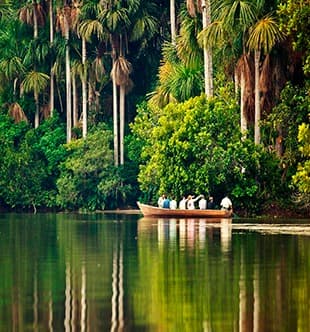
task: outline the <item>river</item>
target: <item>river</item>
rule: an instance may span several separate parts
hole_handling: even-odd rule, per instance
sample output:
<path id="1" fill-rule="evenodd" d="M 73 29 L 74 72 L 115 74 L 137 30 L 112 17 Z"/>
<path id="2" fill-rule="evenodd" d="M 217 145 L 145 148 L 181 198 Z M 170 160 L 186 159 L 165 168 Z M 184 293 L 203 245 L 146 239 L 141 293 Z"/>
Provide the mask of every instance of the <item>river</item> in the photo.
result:
<path id="1" fill-rule="evenodd" d="M 0 331 L 93 331 L 163 331 L 172 332 L 176 331 L 265 332 L 310 332 L 310 220 L 287 220 L 243 219 L 223 220 L 219 223 L 203 219 L 149 219 L 133 214 L 0 214 Z"/>

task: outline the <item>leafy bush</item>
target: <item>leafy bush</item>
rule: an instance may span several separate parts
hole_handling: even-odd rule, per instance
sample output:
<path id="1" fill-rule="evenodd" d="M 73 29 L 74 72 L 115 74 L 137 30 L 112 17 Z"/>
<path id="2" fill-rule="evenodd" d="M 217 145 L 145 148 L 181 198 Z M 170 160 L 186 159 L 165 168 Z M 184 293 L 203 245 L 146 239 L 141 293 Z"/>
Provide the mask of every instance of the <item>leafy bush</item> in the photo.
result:
<path id="1" fill-rule="evenodd" d="M 78 208 L 92 211 L 98 209 L 113 208 L 117 207 L 120 202 L 124 201 L 127 195 L 130 190 L 130 186 L 123 183 L 123 180 L 118 169 L 114 167 L 113 152 L 110 147 L 112 138 L 112 134 L 103 126 L 99 126 L 88 134 L 87 138 L 73 141 L 66 145 L 68 154 L 67 158 L 60 166 L 61 173 L 57 183 L 58 192 L 57 201 L 61 207 L 69 209 L 76 209 Z"/>
<path id="2" fill-rule="evenodd" d="M 304 123 L 299 126 L 299 130 L 298 139 L 300 143 L 299 149 L 304 157 L 304 160 L 298 164 L 297 172 L 293 177 L 293 184 L 297 187 L 299 192 L 298 197 L 298 202 L 302 204 L 305 208 L 309 209 L 310 205 L 310 158 L 309 160 L 310 154 L 310 128 L 309 124 Z"/>
<path id="3" fill-rule="evenodd" d="M 60 125 L 57 116 L 46 121 L 37 129 L 32 129 L 26 122 L 14 123 L 10 117 L 2 115 L 0 121 L 0 140 L 1 144 L 0 149 L 1 156 L 0 181 L 0 197 L 3 202 L 11 207 L 27 208 L 33 206 L 51 207 L 55 205 L 56 187 L 55 183 L 58 175 L 58 164 L 65 156 L 65 151 L 62 146 L 65 140 L 65 134 L 64 130 Z"/>
<path id="4" fill-rule="evenodd" d="M 279 161 L 275 155 L 266 151 L 249 140 L 241 140 L 239 124 L 239 111 L 234 101 L 229 103 L 218 97 L 208 101 L 203 95 L 189 100 L 181 104 L 169 104 L 164 109 L 153 111 L 144 107 L 138 111 L 138 115 L 132 129 L 135 145 L 141 148 L 139 180 L 144 199 L 155 203 L 159 194 L 165 193 L 178 199 L 187 194 L 211 194 L 218 203 L 226 192 L 233 198 L 235 207 L 245 209 L 252 212 L 257 212 L 265 201 L 272 198 L 282 190 L 280 170 L 278 166 Z"/>

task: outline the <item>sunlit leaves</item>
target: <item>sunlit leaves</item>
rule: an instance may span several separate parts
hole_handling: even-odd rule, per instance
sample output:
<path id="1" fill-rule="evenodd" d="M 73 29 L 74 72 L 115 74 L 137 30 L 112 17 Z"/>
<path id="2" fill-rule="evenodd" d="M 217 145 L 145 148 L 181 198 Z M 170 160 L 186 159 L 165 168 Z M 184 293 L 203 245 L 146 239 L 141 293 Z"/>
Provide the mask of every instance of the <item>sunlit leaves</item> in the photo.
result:
<path id="1" fill-rule="evenodd" d="M 275 44 L 280 41 L 284 38 L 284 34 L 280 31 L 279 26 L 273 17 L 267 16 L 257 22 L 254 27 L 250 29 L 250 33 L 249 38 L 247 43 L 250 49 L 261 50 L 265 53 L 269 53 Z"/>
<path id="2" fill-rule="evenodd" d="M 32 91 L 37 94 L 43 90 L 44 89 L 45 89 L 48 83 L 49 77 L 48 75 L 43 73 L 34 71 L 30 71 L 26 76 L 24 80 L 23 81 L 23 87 L 26 93 L 27 92 L 32 92 Z"/>
<path id="3" fill-rule="evenodd" d="M 293 177 L 293 182 L 297 187 L 301 195 L 302 196 L 298 199 L 302 201 L 305 207 L 310 207 L 310 159 L 309 161 L 310 153 L 310 128 L 309 123 L 303 123 L 299 126 L 298 139 L 300 146 L 300 150 L 304 158 L 305 158 L 303 162 L 299 163 L 296 174 Z"/>

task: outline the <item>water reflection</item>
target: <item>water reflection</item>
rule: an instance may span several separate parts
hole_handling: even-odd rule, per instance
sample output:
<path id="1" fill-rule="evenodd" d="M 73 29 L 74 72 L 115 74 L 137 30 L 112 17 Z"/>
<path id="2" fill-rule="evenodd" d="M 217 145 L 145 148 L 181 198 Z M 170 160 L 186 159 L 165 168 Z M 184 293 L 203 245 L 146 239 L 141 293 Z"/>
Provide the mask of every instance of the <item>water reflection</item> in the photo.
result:
<path id="1" fill-rule="evenodd" d="M 57 216 L 18 216 L 11 220 L 0 221 L 0 331 L 173 331 L 230 331 L 243 332 L 272 331 L 310 331 L 309 309 L 310 305 L 310 244 L 308 235 L 275 234 L 276 227 L 269 225 L 252 225 L 247 228 L 226 219 L 164 219 L 124 217 L 68 216 Z M 294 226 L 294 231 L 287 225 L 279 225 L 278 232 L 301 231 L 301 227 Z"/>
<path id="2" fill-rule="evenodd" d="M 158 241 L 159 246 L 163 246 L 165 242 L 174 242 L 179 240 L 180 249 L 185 250 L 194 249 L 197 243 L 200 249 L 204 248 L 207 236 L 210 240 L 216 234 L 220 233 L 220 239 L 222 251 L 226 253 L 230 251 L 231 238 L 232 234 L 232 219 L 222 218 L 223 219 L 200 218 L 201 219 L 193 218 L 186 219 L 180 218 L 181 219 L 171 218 L 160 218 L 144 217 L 139 219 L 138 226 L 138 234 L 142 234 L 149 231 L 157 227 Z"/>

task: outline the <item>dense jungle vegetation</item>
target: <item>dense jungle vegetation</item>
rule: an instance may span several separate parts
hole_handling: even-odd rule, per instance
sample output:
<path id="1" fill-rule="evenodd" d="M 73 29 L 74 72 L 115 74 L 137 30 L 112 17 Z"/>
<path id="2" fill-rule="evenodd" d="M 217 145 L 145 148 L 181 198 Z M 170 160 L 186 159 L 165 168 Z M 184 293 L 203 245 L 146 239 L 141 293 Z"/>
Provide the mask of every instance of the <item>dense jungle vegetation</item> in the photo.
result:
<path id="1" fill-rule="evenodd" d="M 310 90 L 309 86 L 310 68 L 310 0 L 265 1 L 261 0 L 169 0 L 148 0 L 18 1 L 2 0 L 0 4 L 0 159 L 0 205 L 2 209 L 78 209 L 90 211 L 135 206 L 136 199 L 156 203 L 158 195 L 165 193 L 178 199 L 187 194 L 213 195 L 217 203 L 226 192 L 230 196 L 238 213 L 249 215 L 268 213 L 278 214 L 280 209 L 309 216 L 310 204 L 310 135 L 309 120 Z"/>

